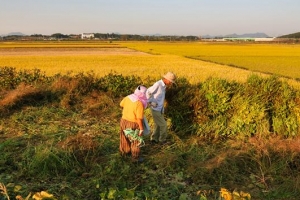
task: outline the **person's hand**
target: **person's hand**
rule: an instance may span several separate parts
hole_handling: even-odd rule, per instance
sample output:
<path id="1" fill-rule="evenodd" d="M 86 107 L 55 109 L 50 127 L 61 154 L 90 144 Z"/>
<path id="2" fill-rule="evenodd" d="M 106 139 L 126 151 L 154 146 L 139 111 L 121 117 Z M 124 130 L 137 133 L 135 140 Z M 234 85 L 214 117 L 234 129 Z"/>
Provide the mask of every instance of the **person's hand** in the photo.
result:
<path id="1" fill-rule="evenodd" d="M 143 134 L 143 130 L 140 130 L 138 136 L 142 136 Z"/>
<path id="2" fill-rule="evenodd" d="M 158 104 L 156 102 L 152 102 L 150 103 L 151 107 L 156 108 Z"/>

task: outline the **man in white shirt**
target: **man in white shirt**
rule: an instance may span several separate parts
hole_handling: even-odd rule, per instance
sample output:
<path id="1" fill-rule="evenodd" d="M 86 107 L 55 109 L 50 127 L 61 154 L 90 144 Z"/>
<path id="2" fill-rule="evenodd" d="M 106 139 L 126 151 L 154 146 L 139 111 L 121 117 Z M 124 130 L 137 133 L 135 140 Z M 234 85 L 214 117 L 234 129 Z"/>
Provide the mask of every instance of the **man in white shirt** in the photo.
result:
<path id="1" fill-rule="evenodd" d="M 146 94 L 148 101 L 150 105 L 152 115 L 154 122 L 154 130 L 152 134 L 151 135 L 150 139 L 152 143 L 163 143 L 166 141 L 167 135 L 167 123 L 163 116 L 164 112 L 164 102 L 165 98 L 166 88 L 174 83 L 175 83 L 176 78 L 175 74 L 171 72 L 167 72 L 162 78 L 162 79 L 156 82 L 150 87 L 147 90 Z"/>

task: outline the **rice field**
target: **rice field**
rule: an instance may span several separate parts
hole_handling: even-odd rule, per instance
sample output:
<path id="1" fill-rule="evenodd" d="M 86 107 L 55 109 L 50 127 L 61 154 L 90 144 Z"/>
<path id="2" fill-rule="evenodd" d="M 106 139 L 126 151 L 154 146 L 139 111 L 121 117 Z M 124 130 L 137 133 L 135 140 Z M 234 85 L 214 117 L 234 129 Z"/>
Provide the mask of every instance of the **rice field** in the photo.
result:
<path id="1" fill-rule="evenodd" d="M 168 46 L 163 43 L 147 43 L 143 45 L 137 44 L 127 44 L 128 47 L 147 52 L 162 54 L 172 54 L 207 61 L 215 63 L 247 69 L 253 71 L 273 74 L 296 79 L 300 79 L 300 44 L 279 44 L 239 43 L 168 43 Z"/>
<path id="2" fill-rule="evenodd" d="M 246 80 L 250 75 L 255 73 L 266 77 L 268 73 L 277 74 L 286 77 L 292 77 L 288 81 L 298 86 L 298 83 L 292 79 L 300 78 L 300 45 L 266 44 L 198 43 L 178 43 L 156 42 L 115 42 L 111 43 L 95 41 L 93 42 L 18 42 L 0 43 L 0 67 L 6 66 L 21 69 L 32 69 L 37 68 L 42 70 L 48 75 L 53 75 L 59 73 L 75 73 L 92 71 L 98 76 L 104 76 L 111 72 L 115 72 L 125 75 L 135 75 L 139 76 L 143 79 L 149 77 L 158 78 L 167 71 L 173 71 L 180 77 L 184 77 L 192 83 L 203 81 L 210 77 L 217 77 L 242 82 Z"/>

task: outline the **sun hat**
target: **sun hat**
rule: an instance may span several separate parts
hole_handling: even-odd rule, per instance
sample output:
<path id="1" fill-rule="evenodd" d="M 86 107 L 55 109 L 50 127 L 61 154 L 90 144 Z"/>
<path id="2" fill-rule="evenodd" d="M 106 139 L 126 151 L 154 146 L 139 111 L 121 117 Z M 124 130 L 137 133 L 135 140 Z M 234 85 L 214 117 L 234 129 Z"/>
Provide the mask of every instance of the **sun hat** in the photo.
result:
<path id="1" fill-rule="evenodd" d="M 172 82 L 173 83 L 175 83 L 176 78 L 175 74 L 171 72 L 168 72 L 162 77 Z"/>

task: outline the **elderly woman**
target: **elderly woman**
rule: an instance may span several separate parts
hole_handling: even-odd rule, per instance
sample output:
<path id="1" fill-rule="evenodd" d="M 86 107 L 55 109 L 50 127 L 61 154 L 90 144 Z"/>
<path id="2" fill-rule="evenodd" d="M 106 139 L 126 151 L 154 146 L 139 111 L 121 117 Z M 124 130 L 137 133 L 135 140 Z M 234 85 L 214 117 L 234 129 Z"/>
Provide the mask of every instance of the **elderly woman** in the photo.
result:
<path id="1" fill-rule="evenodd" d="M 133 94 L 127 96 L 120 102 L 120 106 L 123 108 L 122 113 L 122 117 L 120 121 L 120 146 L 119 148 L 122 155 L 131 153 L 132 157 L 134 161 L 142 161 L 142 158 L 139 158 L 140 150 L 141 143 L 143 142 L 142 137 L 144 128 L 143 126 L 144 110 L 147 106 L 147 102 L 146 93 L 147 89 L 144 85 L 139 85 L 136 89 Z"/>

